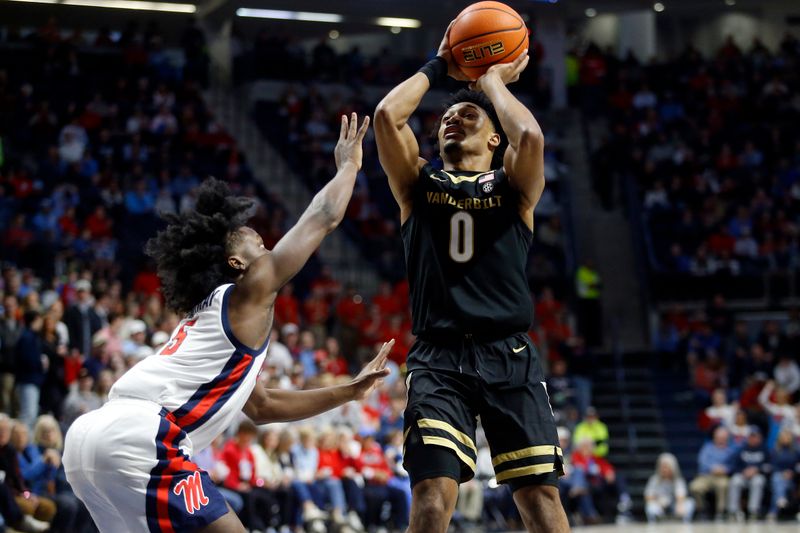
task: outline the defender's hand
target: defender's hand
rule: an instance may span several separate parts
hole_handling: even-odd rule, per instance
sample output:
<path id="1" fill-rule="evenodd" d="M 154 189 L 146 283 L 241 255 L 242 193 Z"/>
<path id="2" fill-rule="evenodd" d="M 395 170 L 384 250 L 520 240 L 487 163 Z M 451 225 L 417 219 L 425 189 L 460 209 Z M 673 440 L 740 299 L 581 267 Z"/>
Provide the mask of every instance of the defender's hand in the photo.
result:
<path id="1" fill-rule="evenodd" d="M 367 397 L 382 381 L 391 372 L 386 367 L 387 358 L 395 343 L 394 338 L 388 342 L 383 344 L 381 349 L 373 360 L 369 362 L 353 380 L 351 384 L 354 394 L 353 400 L 361 400 Z"/>
<path id="2" fill-rule="evenodd" d="M 450 31 L 455 21 L 454 19 L 449 24 L 438 49 L 437 56 L 444 58 L 447 62 L 448 66 L 448 76 L 459 81 L 468 81 L 471 79 L 463 73 L 458 67 L 454 60 L 449 44 L 449 37 Z"/>
<path id="3" fill-rule="evenodd" d="M 357 131 L 357 113 L 352 113 L 349 121 L 347 115 L 342 115 L 340 134 L 334 153 L 337 170 L 341 169 L 343 165 L 349 162 L 355 164 L 358 170 L 361 168 L 363 155 L 362 142 L 368 128 L 370 120 L 368 116 L 365 117 L 361 126 Z"/>
<path id="4" fill-rule="evenodd" d="M 484 84 L 489 82 L 493 79 L 499 78 L 502 83 L 506 85 L 517 81 L 521 73 L 527 66 L 529 61 L 528 50 L 526 49 L 512 62 L 493 65 L 480 77 L 473 83 L 469 84 L 471 89 L 480 91 L 484 91 Z"/>

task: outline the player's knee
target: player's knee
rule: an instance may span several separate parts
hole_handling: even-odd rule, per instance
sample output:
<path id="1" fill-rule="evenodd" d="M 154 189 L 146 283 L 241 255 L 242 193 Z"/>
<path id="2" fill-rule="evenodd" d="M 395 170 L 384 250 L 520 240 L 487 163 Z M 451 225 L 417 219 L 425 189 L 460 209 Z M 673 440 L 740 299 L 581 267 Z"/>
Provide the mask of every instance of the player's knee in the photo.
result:
<path id="1" fill-rule="evenodd" d="M 520 500 L 524 503 L 524 507 L 528 509 L 534 509 L 554 505 L 561 500 L 557 488 L 549 485 L 532 485 L 521 488 L 515 492 L 515 499 Z"/>
<path id="2" fill-rule="evenodd" d="M 448 519 L 455 502 L 448 498 L 449 493 L 440 480 L 433 479 L 422 481 L 415 485 L 413 493 L 414 499 L 414 511 L 417 516 L 429 518 L 432 522 L 437 522 L 444 519 Z"/>

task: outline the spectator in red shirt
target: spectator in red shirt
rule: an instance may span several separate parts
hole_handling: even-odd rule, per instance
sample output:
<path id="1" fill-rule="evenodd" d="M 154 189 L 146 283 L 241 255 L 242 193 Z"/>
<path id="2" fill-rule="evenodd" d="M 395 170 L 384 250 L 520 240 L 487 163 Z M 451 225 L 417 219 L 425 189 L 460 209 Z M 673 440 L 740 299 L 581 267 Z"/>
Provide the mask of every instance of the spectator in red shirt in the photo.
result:
<path id="1" fill-rule="evenodd" d="M 377 306 L 378 308 L 384 316 L 390 316 L 401 312 L 396 296 L 393 293 L 392 287 L 389 283 L 384 281 L 380 284 L 378 292 L 373 298 L 372 301 L 373 305 Z"/>
<path id="2" fill-rule="evenodd" d="M 306 328 L 312 331 L 316 339 L 324 339 L 327 335 L 327 323 L 330 317 L 330 305 L 328 301 L 325 297 L 325 289 L 321 285 L 313 288 L 310 296 L 303 302 L 303 314 L 306 322 Z"/>
<path id="3" fill-rule="evenodd" d="M 384 328 L 384 317 L 378 305 L 374 304 L 369 307 L 369 312 L 365 315 L 360 324 L 360 346 L 369 347 L 380 341 L 383 328 Z"/>
<path id="4" fill-rule="evenodd" d="M 147 295 L 160 294 L 159 291 L 161 284 L 160 280 L 152 264 L 148 262 L 144 270 L 140 271 L 136 276 L 133 283 L 133 292 L 140 294 Z"/>
<path id="5" fill-rule="evenodd" d="M 404 530 L 408 524 L 408 514 L 410 510 L 407 505 L 404 491 L 392 483 L 393 475 L 380 444 L 376 441 L 374 434 L 368 434 L 363 437 L 361 452 L 357 460 L 357 464 L 365 480 L 366 520 L 367 527 L 380 524 L 381 509 L 384 502 L 389 500 L 393 522 L 398 529 Z"/>
<path id="6" fill-rule="evenodd" d="M 583 472 L 590 487 L 592 498 L 599 512 L 608 519 L 612 518 L 617 508 L 618 500 L 629 499 L 623 488 L 621 481 L 617 476 L 614 467 L 605 459 L 596 455 L 594 451 L 595 444 L 592 438 L 588 437 L 580 440 L 572 455 L 572 467 Z"/>
<path id="7" fill-rule="evenodd" d="M 550 287 L 544 287 L 540 297 L 536 300 L 535 311 L 536 320 L 541 324 L 554 320 L 556 316 L 563 308 L 563 304 L 555 299 L 553 291 Z"/>
<path id="8" fill-rule="evenodd" d="M 395 339 L 395 345 L 388 357 L 399 366 L 404 365 L 409 348 L 407 343 L 408 335 L 407 325 L 403 324 L 403 317 L 400 315 L 392 315 L 381 330 L 380 338 Z"/>
<path id="9" fill-rule="evenodd" d="M 293 292 L 293 284 L 287 283 L 280 291 L 275 300 L 274 307 L 274 320 L 277 326 L 281 326 L 289 323 L 296 324 L 300 324 L 299 303 Z"/>
<path id="10" fill-rule="evenodd" d="M 315 484 L 315 488 L 320 494 L 321 500 L 330 502 L 332 509 L 332 518 L 335 524 L 342 524 L 345 520 L 346 500 L 341 478 L 345 463 L 344 459 L 339 452 L 336 439 L 336 435 L 333 430 L 327 429 L 320 434 L 318 440 L 318 450 L 319 458 Z"/>
<path id="11" fill-rule="evenodd" d="M 75 209 L 71 207 L 66 210 L 66 211 L 59 219 L 58 223 L 63 236 L 73 237 L 73 238 L 78 236 L 80 232 L 80 227 L 75 216 Z"/>
<path id="12" fill-rule="evenodd" d="M 394 286 L 394 294 L 398 307 L 400 311 L 407 314 L 410 312 L 409 303 L 410 294 L 409 293 L 409 286 L 407 278 L 404 278 Z"/>
<path id="13" fill-rule="evenodd" d="M 312 291 L 316 289 L 321 289 L 325 298 L 329 305 L 333 305 L 337 297 L 341 291 L 341 284 L 333 278 L 332 271 L 328 265 L 324 265 L 321 270 L 320 274 L 311 284 Z"/>
<path id="14" fill-rule="evenodd" d="M 8 228 L 3 235 L 3 245 L 8 248 L 5 254 L 13 258 L 14 254 L 10 253 L 12 249 L 16 249 L 17 252 L 21 252 L 27 248 L 33 240 L 34 236 L 33 232 L 26 228 L 25 214 L 18 214 L 13 219 Z"/>
<path id="15" fill-rule="evenodd" d="M 343 357 L 338 339 L 334 337 L 328 337 L 325 342 L 325 349 L 320 351 L 323 355 L 322 360 L 318 362 L 321 372 L 333 374 L 335 376 L 344 376 L 349 374 L 348 361 Z"/>
<path id="16" fill-rule="evenodd" d="M 345 293 L 336 305 L 336 313 L 340 323 L 340 339 L 344 353 L 356 353 L 358 347 L 359 335 L 359 327 L 365 314 L 365 305 L 362 296 L 358 294 L 353 285 L 348 285 Z"/>
<path id="17" fill-rule="evenodd" d="M 254 422 L 245 419 L 239 426 L 235 437 L 228 441 L 223 448 L 222 459 L 228 469 L 228 474 L 223 484 L 227 488 L 239 494 L 245 502 L 241 517 L 244 525 L 250 529 L 265 530 L 267 526 L 265 522 L 274 502 L 272 496 L 268 491 L 258 488 L 256 484 L 255 467 L 255 459 L 251 450 L 251 445 L 255 442 L 258 432 Z"/>
<path id="18" fill-rule="evenodd" d="M 88 229 L 92 238 L 92 239 L 109 238 L 113 237 L 113 222 L 107 215 L 105 207 L 102 205 L 98 205 L 95 209 L 92 214 L 88 216 L 85 222 L 86 229 Z"/>

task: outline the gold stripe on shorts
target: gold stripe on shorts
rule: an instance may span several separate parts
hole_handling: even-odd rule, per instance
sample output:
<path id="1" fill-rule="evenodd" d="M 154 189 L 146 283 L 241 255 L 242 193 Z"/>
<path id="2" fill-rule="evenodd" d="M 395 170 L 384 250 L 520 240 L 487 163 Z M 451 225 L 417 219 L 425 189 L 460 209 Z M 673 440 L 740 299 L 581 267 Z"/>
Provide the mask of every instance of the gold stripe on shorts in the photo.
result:
<path id="1" fill-rule="evenodd" d="M 474 460 L 467 455 L 453 442 L 447 438 L 434 436 L 423 436 L 422 439 L 424 444 L 437 445 L 448 448 L 454 451 L 461 461 L 465 463 L 474 473 L 476 469 L 476 465 Z"/>
<path id="2" fill-rule="evenodd" d="M 555 463 L 546 463 L 544 464 L 540 464 L 512 469 L 502 472 L 496 475 L 497 482 L 501 482 L 508 479 L 532 475 L 536 475 L 549 473 L 555 471 Z"/>
<path id="3" fill-rule="evenodd" d="M 505 462 L 531 457 L 550 455 L 557 454 L 563 457 L 563 453 L 560 447 L 551 445 L 538 445 L 500 454 L 492 458 L 492 463 L 494 467 Z"/>
<path id="4" fill-rule="evenodd" d="M 433 419 L 424 418 L 417 420 L 417 424 L 420 429 L 426 428 L 431 429 L 436 429 L 444 431 L 448 433 L 461 443 L 470 448 L 477 454 L 477 449 L 474 443 L 470 437 L 464 433 L 458 430 L 446 422 Z"/>

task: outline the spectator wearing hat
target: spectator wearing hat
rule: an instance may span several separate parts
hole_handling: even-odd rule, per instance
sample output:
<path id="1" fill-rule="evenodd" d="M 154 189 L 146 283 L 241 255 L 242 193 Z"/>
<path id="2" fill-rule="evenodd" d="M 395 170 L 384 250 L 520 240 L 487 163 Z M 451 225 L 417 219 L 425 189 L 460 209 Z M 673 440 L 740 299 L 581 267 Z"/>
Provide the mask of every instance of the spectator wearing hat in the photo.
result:
<path id="1" fill-rule="evenodd" d="M 145 322 L 139 319 L 130 321 L 128 328 L 128 339 L 124 340 L 122 346 L 123 354 L 126 358 L 131 356 L 139 358 L 140 349 L 147 346 L 149 348 L 146 344 L 147 326 Z"/>
<path id="2" fill-rule="evenodd" d="M 728 507 L 729 514 L 738 520 L 745 518 L 741 506 L 741 498 L 743 489 L 748 489 L 748 499 L 747 510 L 751 517 L 756 517 L 759 512 L 766 482 L 765 472 L 768 466 L 768 458 L 760 429 L 756 426 L 751 426 L 749 434 L 745 445 L 736 451 L 732 460 L 732 475 L 729 488 Z"/>
<path id="3" fill-rule="evenodd" d="M 294 359 L 297 360 L 301 350 L 300 339 L 300 330 L 296 323 L 286 323 L 281 329 L 281 340 L 287 348 Z"/>
<path id="4" fill-rule="evenodd" d="M 577 445 L 579 441 L 586 437 L 591 438 L 595 444 L 594 455 L 598 457 L 607 457 L 609 449 L 608 443 L 609 439 L 608 428 L 606 424 L 599 420 L 597 411 L 592 405 L 586 409 L 585 420 L 579 423 L 575 428 L 573 438 L 573 444 Z"/>
<path id="5" fill-rule="evenodd" d="M 150 346 L 154 353 L 158 353 L 161 349 L 169 340 L 170 336 L 167 332 L 161 331 L 156 331 L 151 337 Z"/>
<path id="6" fill-rule="evenodd" d="M 64 322 L 67 326 L 69 331 L 70 347 L 78 349 L 83 357 L 88 357 L 91 352 L 93 335 L 102 328 L 102 321 L 93 307 L 93 298 L 91 294 L 91 284 L 88 280 L 82 279 L 75 282 L 74 286 L 76 293 L 76 302 L 67 309 L 64 315 Z"/>

